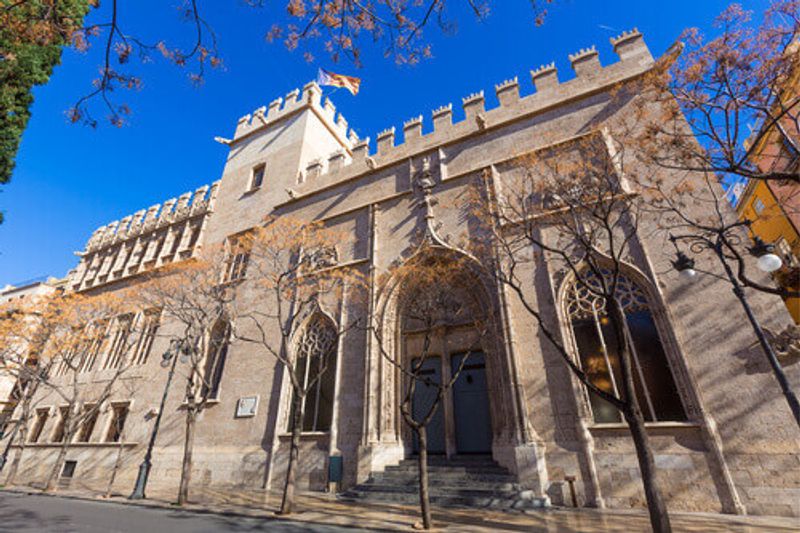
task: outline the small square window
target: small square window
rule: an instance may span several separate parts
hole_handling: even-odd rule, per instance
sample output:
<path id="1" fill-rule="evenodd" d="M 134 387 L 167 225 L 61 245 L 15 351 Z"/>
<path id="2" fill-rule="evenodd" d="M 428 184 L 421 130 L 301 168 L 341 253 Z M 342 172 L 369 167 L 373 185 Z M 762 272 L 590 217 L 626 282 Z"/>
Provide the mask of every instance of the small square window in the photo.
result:
<path id="1" fill-rule="evenodd" d="M 250 190 L 254 190 L 259 188 L 262 186 L 264 177 L 265 169 L 265 164 L 261 164 L 253 168 L 252 173 L 250 188 Z"/>
<path id="2" fill-rule="evenodd" d="M 760 215 L 764 210 L 765 206 L 763 202 L 760 198 L 756 198 L 753 203 L 753 208 L 756 213 Z"/>
<path id="3" fill-rule="evenodd" d="M 61 477 L 65 479 L 71 479 L 74 475 L 75 469 L 76 471 L 77 461 L 73 460 L 67 460 L 64 464 L 62 472 Z"/>

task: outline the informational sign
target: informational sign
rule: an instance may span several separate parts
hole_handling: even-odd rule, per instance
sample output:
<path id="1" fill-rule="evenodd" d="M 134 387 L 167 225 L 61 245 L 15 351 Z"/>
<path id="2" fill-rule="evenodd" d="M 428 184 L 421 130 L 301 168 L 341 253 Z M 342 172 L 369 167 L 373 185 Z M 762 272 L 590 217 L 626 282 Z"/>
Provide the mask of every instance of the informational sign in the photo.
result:
<path id="1" fill-rule="evenodd" d="M 237 418 L 244 417 L 251 417 L 256 415 L 259 398 L 258 396 L 249 396 L 240 398 L 237 403 L 236 416 Z"/>

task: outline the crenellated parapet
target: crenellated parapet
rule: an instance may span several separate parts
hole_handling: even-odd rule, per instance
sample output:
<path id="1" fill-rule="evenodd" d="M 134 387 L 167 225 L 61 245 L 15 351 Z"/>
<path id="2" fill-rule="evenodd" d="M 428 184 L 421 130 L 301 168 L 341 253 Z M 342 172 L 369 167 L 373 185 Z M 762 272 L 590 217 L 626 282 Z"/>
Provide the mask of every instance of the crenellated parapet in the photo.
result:
<path id="1" fill-rule="evenodd" d="M 453 104 L 448 104 L 434 109 L 431 114 L 432 129 L 426 133 L 422 114 L 403 122 L 402 139 L 396 138 L 394 126 L 377 133 L 374 153 L 370 153 L 369 138 L 359 141 L 353 138 L 349 157 L 336 154 L 310 162 L 304 171 L 300 187 L 294 191 L 293 200 L 320 187 L 331 185 L 350 176 L 383 166 L 444 143 L 491 128 L 499 127 L 522 117 L 540 112 L 566 102 L 610 87 L 647 71 L 654 62 L 641 33 L 635 28 L 611 39 L 611 44 L 619 60 L 604 67 L 600 61 L 600 54 L 595 46 L 585 47 L 568 56 L 574 75 L 571 79 L 560 81 L 555 61 L 530 71 L 532 90 L 523 96 L 520 80 L 516 76 L 494 85 L 498 106 L 487 110 L 484 91 L 477 91 L 462 98 L 463 121 L 453 122 Z M 335 109 L 327 98 L 322 106 L 325 115 L 332 121 Z"/>
<path id="2" fill-rule="evenodd" d="M 69 288 L 78 291 L 88 289 L 175 261 L 185 259 L 195 254 L 206 219 L 212 210 L 219 181 L 210 186 L 205 185 L 197 189 L 135 213 L 101 227 L 93 233 L 80 257 L 79 265 L 70 273 Z"/>
<path id="3" fill-rule="evenodd" d="M 330 130 L 348 150 L 358 141 L 358 136 L 354 130 L 349 129 L 348 122 L 341 113 L 337 114 L 336 108 L 332 101 L 326 97 L 322 102 L 322 91 L 316 82 L 310 82 L 301 89 L 295 89 L 288 93 L 285 97 L 274 100 L 266 107 L 262 107 L 239 119 L 232 143 L 237 142 L 260 130 L 285 119 L 305 109 L 310 109 L 323 121 Z"/>

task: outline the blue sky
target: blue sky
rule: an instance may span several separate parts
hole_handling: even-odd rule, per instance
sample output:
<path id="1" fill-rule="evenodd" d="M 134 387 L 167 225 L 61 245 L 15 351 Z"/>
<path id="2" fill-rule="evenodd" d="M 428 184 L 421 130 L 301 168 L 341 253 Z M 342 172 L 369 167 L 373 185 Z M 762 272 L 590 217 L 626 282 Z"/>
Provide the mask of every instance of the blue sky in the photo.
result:
<path id="1" fill-rule="evenodd" d="M 66 123 L 64 111 L 88 90 L 100 64 L 100 46 L 83 55 L 68 49 L 48 85 L 36 88 L 33 115 L 22 141 L 12 182 L 0 191 L 0 206 L 7 219 L 0 227 L 0 286 L 44 275 L 62 276 L 78 262 L 72 251 L 81 250 L 92 231 L 101 225 L 220 178 L 227 148 L 212 141 L 215 135 L 231 137 L 238 118 L 314 78 L 318 67 L 362 77 L 362 89 L 357 98 L 339 90 L 331 98 L 362 138 L 394 125 L 400 130 L 404 120 L 422 114 L 429 132 L 431 109 L 452 102 L 456 120 L 460 120 L 460 97 L 484 89 L 489 107 L 495 106 L 494 83 L 519 75 L 523 95 L 533 91 L 529 70 L 555 60 L 562 81 L 573 75 L 566 55 L 596 43 L 604 65 L 616 60 L 608 40 L 626 28 L 638 27 L 655 56 L 664 52 L 685 27 L 698 26 L 711 31 L 711 21 L 728 3 L 721 0 L 562 0 L 551 7 L 545 26 L 535 27 L 528 0 L 494 0 L 489 18 L 479 23 L 452 0 L 458 31 L 446 37 L 432 27 L 425 32 L 432 44 L 434 57 L 414 67 L 398 67 L 377 49 L 364 49 L 363 67 L 359 69 L 344 61 L 334 65 L 322 52 L 315 51 L 316 61 L 308 65 L 297 51 L 289 52 L 279 43 L 269 44 L 262 39 L 282 1 L 272 0 L 273 10 L 255 11 L 234 0 L 207 2 L 206 18 L 216 30 L 225 70 L 211 72 L 200 89 L 189 84 L 186 72 L 158 60 L 136 68 L 145 85 L 140 91 L 121 93 L 116 97 L 133 109 L 129 124 L 119 129 L 104 124 L 96 129 Z M 122 3 L 121 17 L 128 32 L 175 41 L 189 33 L 172 8 L 179 0 L 139 0 Z M 742 1 L 746 8 L 762 11 L 767 0 Z"/>

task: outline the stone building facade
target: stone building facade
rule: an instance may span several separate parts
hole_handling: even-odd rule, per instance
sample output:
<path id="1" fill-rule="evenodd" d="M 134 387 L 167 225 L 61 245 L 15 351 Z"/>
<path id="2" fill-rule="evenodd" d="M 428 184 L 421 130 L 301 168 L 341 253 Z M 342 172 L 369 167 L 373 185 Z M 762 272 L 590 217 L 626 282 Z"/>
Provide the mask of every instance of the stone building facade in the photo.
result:
<path id="1" fill-rule="evenodd" d="M 516 77 L 495 86 L 499 106 L 487 110 L 482 90 L 463 99 L 463 119 L 455 121 L 451 104 L 432 111 L 432 128 L 424 127 L 421 115 L 404 123 L 401 144 L 393 127 L 378 134 L 374 153 L 368 139 L 359 139 L 316 84 L 310 83 L 239 119 L 220 181 L 97 229 L 68 281 L 69 289 L 88 293 L 130 286 L 141 272 L 190 257 L 201 247 L 220 243 L 259 224 L 265 215 L 290 214 L 306 220 L 319 220 L 349 236 L 337 248 L 338 263 L 360 269 L 372 279 L 418 248 L 426 231 L 431 252 L 464 253 L 453 242 L 472 231 L 459 208 L 465 189 L 488 170 L 501 182 L 519 156 L 582 136 L 601 125 L 611 128 L 631 110 L 611 95 L 619 86 L 644 74 L 655 64 L 641 34 L 634 30 L 611 40 L 619 60 L 603 67 L 593 47 L 569 56 L 576 77 L 562 83 L 552 63 L 531 72 L 535 91 L 523 97 Z M 648 427 L 670 509 L 736 513 L 800 515 L 800 435 L 728 286 L 710 276 L 687 288 L 672 270 L 665 237 L 652 222 L 632 243 L 626 279 L 634 299 L 645 313 L 659 348 L 662 382 L 669 382 L 671 414 L 654 404 Z M 621 508 L 645 505 L 636 458 L 626 425 L 598 414 L 603 410 L 584 393 L 512 293 L 466 274 L 457 278 L 497 308 L 503 338 L 484 348 L 476 382 L 486 384 L 472 399 L 472 416 L 459 416 L 464 400 L 454 393 L 444 401 L 439 451 L 447 455 L 488 453 L 536 495 L 563 503 L 565 476 L 575 476 L 581 504 Z M 291 396 L 284 370 L 269 355 L 233 341 L 228 349 L 217 398 L 199 417 L 195 444 L 193 486 L 229 490 L 279 489 L 288 447 L 287 421 Z M 414 453 L 396 406 L 398 380 L 363 331 L 353 330 L 340 339 L 332 384 L 328 417 L 302 434 L 300 485 L 317 491 L 327 485 L 330 456 L 342 457 L 343 486 L 351 486 Z M 87 441 L 74 443 L 67 458 L 75 463 L 73 481 L 103 489 L 118 454 L 123 453 L 115 490 L 128 492 L 142 458 L 167 372 L 159 365 L 172 326 L 163 316 L 157 334 L 142 348 Z M 541 264 L 528 273 L 532 298 L 573 347 L 572 285 L 553 265 Z M 168 399 L 156 447 L 151 483 L 177 488 L 183 440 L 182 385 L 175 385 Z M 55 458 L 57 444 L 48 441 L 57 419 L 58 399 L 41 394 L 36 407 L 45 419 L 36 442 L 28 443 L 18 481 L 38 481 Z M 372 284 L 371 311 L 384 319 L 397 340 L 397 349 L 413 350 L 413 339 L 396 330 L 397 296 Z M 755 293 L 750 301 L 763 322 L 780 330 L 790 320 L 779 299 Z M 455 331 L 440 340 L 440 372 L 446 374 L 463 349 L 464 336 Z M 105 369 L 81 375 L 87 389 L 102 387 Z M 112 421 L 124 406 L 126 419 L 123 436 L 110 434 Z M 326 310 L 327 320 L 343 322 L 349 310 L 346 304 Z M 796 388 L 800 385 L 800 364 L 785 368 Z M 421 170 L 426 169 L 433 183 L 416 186 Z M 435 218 L 424 208 L 436 201 Z M 668 180 L 666 170 L 648 169 Z"/>

